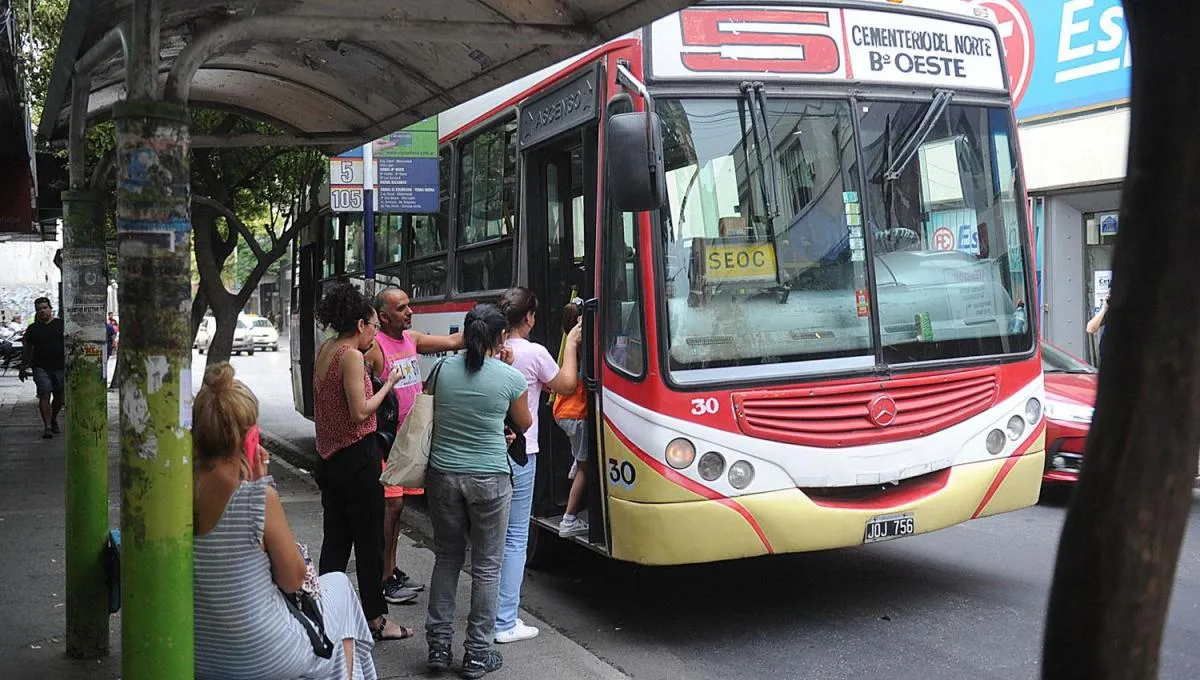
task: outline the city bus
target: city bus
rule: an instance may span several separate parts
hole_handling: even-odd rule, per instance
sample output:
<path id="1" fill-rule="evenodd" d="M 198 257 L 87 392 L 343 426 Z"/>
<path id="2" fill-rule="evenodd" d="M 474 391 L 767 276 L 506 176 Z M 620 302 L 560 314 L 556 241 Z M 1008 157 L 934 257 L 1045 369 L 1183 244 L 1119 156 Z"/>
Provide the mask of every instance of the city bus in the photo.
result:
<path id="1" fill-rule="evenodd" d="M 432 334 L 458 331 L 466 310 L 514 285 L 529 286 L 541 300 L 533 339 L 556 352 L 562 343 L 561 309 L 570 299 L 584 299 L 583 377 L 589 398 L 588 534 L 560 540 L 556 531 L 569 491 L 570 448 L 544 403 L 530 550 L 536 559 L 568 539 L 619 560 L 650 565 L 695 563 L 854 546 L 921 534 L 1037 503 L 1044 466 L 1043 383 L 1035 323 L 1029 228 L 1016 132 L 1000 35 L 988 10 L 973 3 L 809 2 L 702 3 L 439 116 L 441 202 L 435 215 L 376 215 L 376 286 L 400 286 L 411 296 L 415 328 Z M 362 217 L 342 212 L 300 237 L 294 266 L 293 365 L 297 409 L 312 414 L 313 304 L 332 281 L 364 282 Z"/>

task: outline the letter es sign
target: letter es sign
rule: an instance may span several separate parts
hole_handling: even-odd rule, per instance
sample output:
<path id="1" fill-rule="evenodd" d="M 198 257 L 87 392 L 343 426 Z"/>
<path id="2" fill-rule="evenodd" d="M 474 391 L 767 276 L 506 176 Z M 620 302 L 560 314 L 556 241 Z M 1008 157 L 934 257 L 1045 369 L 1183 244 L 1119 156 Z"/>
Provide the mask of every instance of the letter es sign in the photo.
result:
<path id="1" fill-rule="evenodd" d="M 680 12 L 682 48 L 681 63 L 687 69 L 694 72 L 730 72 L 829 75 L 838 73 L 842 67 L 839 43 L 828 33 L 832 30 L 829 11 L 694 9 Z"/>

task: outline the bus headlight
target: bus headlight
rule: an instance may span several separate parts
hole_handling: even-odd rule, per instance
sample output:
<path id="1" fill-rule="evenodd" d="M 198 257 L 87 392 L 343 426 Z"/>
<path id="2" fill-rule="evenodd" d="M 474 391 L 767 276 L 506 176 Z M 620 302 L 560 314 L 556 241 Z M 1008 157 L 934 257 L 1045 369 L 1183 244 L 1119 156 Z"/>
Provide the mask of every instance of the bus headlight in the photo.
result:
<path id="1" fill-rule="evenodd" d="M 698 472 L 701 478 L 707 481 L 714 481 L 720 477 L 725 470 L 726 462 L 722 455 L 716 452 L 707 452 L 700 457 L 698 464 Z"/>
<path id="2" fill-rule="evenodd" d="M 754 476 L 754 468 L 749 462 L 743 461 L 739 461 L 730 466 L 728 474 L 728 480 L 731 486 L 739 490 L 745 489 L 752 483 Z"/>
<path id="3" fill-rule="evenodd" d="M 694 445 L 688 440 L 683 438 L 678 438 L 673 440 L 667 445 L 665 453 L 665 458 L 668 464 L 673 468 L 682 470 L 690 466 L 695 459 L 696 454 Z"/>
<path id="4" fill-rule="evenodd" d="M 1010 439 L 1015 440 L 1023 434 L 1025 427 L 1025 421 L 1020 416 L 1014 415 L 1008 421 L 1006 427 L 1007 433 Z"/>
<path id="5" fill-rule="evenodd" d="M 1027 402 L 1025 408 L 1025 418 L 1031 425 L 1039 422 L 1042 414 L 1042 403 L 1036 398 L 1030 398 Z"/>
<path id="6" fill-rule="evenodd" d="M 1005 433 L 998 429 L 993 429 L 987 436 L 985 442 L 985 446 L 989 454 L 995 455 L 1000 453 L 1003 449 L 1005 445 L 1006 439 Z"/>

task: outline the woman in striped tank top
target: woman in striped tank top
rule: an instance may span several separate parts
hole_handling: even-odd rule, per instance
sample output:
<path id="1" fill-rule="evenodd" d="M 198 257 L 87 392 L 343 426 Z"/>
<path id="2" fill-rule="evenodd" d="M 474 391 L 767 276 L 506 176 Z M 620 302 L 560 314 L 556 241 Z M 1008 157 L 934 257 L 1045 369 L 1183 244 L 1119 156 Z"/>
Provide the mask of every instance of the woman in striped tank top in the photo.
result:
<path id="1" fill-rule="evenodd" d="M 344 573 L 328 573 L 318 578 L 319 604 L 327 637 L 334 642 L 333 656 L 327 660 L 316 655 L 304 629 L 288 609 L 283 593 L 301 590 L 307 569 L 267 470 L 266 450 L 257 447 L 258 471 L 250 472 L 243 444 L 258 418 L 258 402 L 248 388 L 236 379 L 228 362 L 209 366 L 193 406 L 194 480 L 194 589 L 196 678 L 247 679 L 265 680 L 298 678 L 374 680 L 377 676 L 371 656 L 373 641 L 358 598 Z"/>

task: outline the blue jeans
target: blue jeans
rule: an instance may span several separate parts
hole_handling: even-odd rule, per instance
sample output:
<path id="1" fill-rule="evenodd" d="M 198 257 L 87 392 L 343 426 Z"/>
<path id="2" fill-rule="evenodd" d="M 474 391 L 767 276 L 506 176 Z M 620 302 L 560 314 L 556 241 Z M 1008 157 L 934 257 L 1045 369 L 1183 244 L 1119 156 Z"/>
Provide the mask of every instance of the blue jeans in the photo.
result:
<path id="1" fill-rule="evenodd" d="M 526 465 L 522 467 L 513 462 L 513 490 L 500 577 L 499 597 L 495 631 L 502 632 L 515 628 L 520 604 L 520 591 L 524 575 L 528 537 L 531 519 L 537 455 L 530 454 Z"/>
<path id="2" fill-rule="evenodd" d="M 429 643 L 450 646 L 452 642 L 458 580 L 464 561 L 468 537 L 471 545 L 471 602 L 464 645 L 467 650 L 478 654 L 488 651 L 494 642 L 498 583 L 503 550 L 503 534 L 508 521 L 511 491 L 509 476 L 505 474 L 452 474 L 429 469 L 425 487 L 433 530 L 435 562 L 430 583 L 426 636 Z"/>

